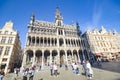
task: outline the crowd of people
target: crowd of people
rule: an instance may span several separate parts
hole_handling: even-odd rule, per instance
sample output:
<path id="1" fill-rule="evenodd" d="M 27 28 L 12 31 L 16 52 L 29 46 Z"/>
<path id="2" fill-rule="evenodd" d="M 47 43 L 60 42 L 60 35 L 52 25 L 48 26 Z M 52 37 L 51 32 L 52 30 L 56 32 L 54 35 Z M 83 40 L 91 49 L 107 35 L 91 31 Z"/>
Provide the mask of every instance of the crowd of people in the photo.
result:
<path id="1" fill-rule="evenodd" d="M 22 70 L 22 72 L 23 80 L 33 80 L 34 75 L 35 73 L 35 66 L 31 67 L 28 68 L 24 66 Z"/>
<path id="2" fill-rule="evenodd" d="M 84 60 L 80 63 L 81 62 L 73 62 L 75 61 L 68 63 L 63 63 L 65 64 L 62 63 L 58 64 L 55 62 L 54 62 L 49 65 L 48 64 L 50 71 L 50 76 L 58 77 L 60 75 L 60 71 L 58 70 L 59 68 L 58 67 L 62 68 L 64 65 L 64 68 L 66 71 L 70 69 L 72 69 L 73 73 L 77 75 L 80 75 L 81 73 L 82 71 L 83 73 L 82 74 L 86 77 L 86 78 L 91 79 L 92 79 L 93 75 L 93 70 L 92 70 L 90 62 L 88 60 Z M 42 70 L 40 65 L 40 69 L 36 68 L 36 66 L 26 67 L 25 65 L 22 69 L 22 73 L 21 71 L 23 78 L 23 80 L 33 80 L 35 73 Z M 17 68 L 14 69 L 15 76 L 18 76 L 19 69 Z M 83 66 L 78 66 L 81 65 Z"/>
<path id="3" fill-rule="evenodd" d="M 93 75 L 93 70 L 92 70 L 90 62 L 87 60 L 85 61 L 84 59 L 81 63 L 82 65 L 82 69 L 84 73 L 84 74 L 88 79 L 92 79 Z M 51 63 L 50 68 L 50 72 L 51 76 L 57 76 L 61 73 L 58 72 L 58 65 L 55 63 Z M 80 75 L 80 65 L 79 67 L 80 63 L 74 62 L 73 62 L 69 64 L 71 65 L 71 66 L 74 74 L 79 75 Z M 68 70 L 68 64 L 64 64 L 65 68 L 65 70 Z M 60 69 L 62 66 L 62 64 L 60 64 Z"/>
<path id="4" fill-rule="evenodd" d="M 102 66 L 102 62 L 100 57 L 98 57 L 96 61 L 94 63 L 90 63 L 92 62 L 88 60 L 83 60 L 80 62 L 71 61 L 73 62 L 69 61 L 64 63 L 62 62 L 61 61 L 58 65 L 56 62 L 52 62 L 52 63 L 48 65 L 44 65 L 47 66 L 47 70 L 49 67 L 50 71 L 50 76 L 58 77 L 59 76 L 61 71 L 59 71 L 59 69 L 62 70 L 59 68 L 62 68 L 66 70 L 66 71 L 72 69 L 73 73 L 77 75 L 80 75 L 81 74 L 85 76 L 86 78 L 91 79 L 93 78 L 93 71 L 91 66 L 103 67 Z M 42 69 L 44 68 L 40 65 L 33 65 L 35 66 L 30 65 L 28 68 L 28 66 L 24 66 L 20 69 L 21 68 L 14 68 L 14 72 L 15 76 L 14 76 L 15 78 L 13 79 L 17 80 L 17 77 L 20 75 L 18 74 L 21 70 L 23 80 L 33 80 L 35 73 L 39 72 L 44 70 L 46 68 Z M 5 74 L 4 71 L 1 70 L 0 73 L 0 80 L 3 80 Z"/>
<path id="5" fill-rule="evenodd" d="M 58 72 L 58 67 L 57 63 L 51 63 L 50 68 L 50 70 L 51 76 L 55 75 L 57 77 L 59 73 Z"/>
<path id="6" fill-rule="evenodd" d="M 87 60 L 86 61 L 84 60 L 81 62 L 82 66 L 83 73 L 88 79 L 92 79 L 93 75 L 93 70 L 92 70 L 90 62 Z M 72 65 L 72 69 L 75 74 L 80 75 L 80 70 L 81 72 L 79 65 L 79 63 L 73 62 L 72 61 L 71 67 Z"/>

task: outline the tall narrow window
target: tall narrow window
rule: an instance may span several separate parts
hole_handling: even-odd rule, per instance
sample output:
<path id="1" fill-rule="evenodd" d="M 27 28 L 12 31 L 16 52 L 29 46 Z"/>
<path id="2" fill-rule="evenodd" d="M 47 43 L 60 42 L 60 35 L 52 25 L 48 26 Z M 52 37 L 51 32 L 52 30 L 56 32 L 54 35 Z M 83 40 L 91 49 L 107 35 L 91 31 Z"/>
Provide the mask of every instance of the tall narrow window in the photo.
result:
<path id="1" fill-rule="evenodd" d="M 9 55 L 10 50 L 10 46 L 7 46 L 5 51 L 5 55 Z"/>
<path id="2" fill-rule="evenodd" d="M 8 44 L 12 44 L 13 38 L 14 37 L 9 37 L 8 42 Z"/>
<path id="3" fill-rule="evenodd" d="M 60 36 L 60 30 L 58 31 L 59 33 Z"/>
<path id="4" fill-rule="evenodd" d="M 8 34 L 8 31 L 5 31 L 5 34 Z"/>
<path id="5" fill-rule="evenodd" d="M 0 46 L 0 56 L 2 54 L 3 48 L 4 47 Z"/>
<path id="6" fill-rule="evenodd" d="M 6 40 L 6 37 L 2 37 L 1 43 L 4 44 Z"/>
<path id="7" fill-rule="evenodd" d="M 58 26 L 61 26 L 61 22 L 59 20 L 58 22 Z"/>

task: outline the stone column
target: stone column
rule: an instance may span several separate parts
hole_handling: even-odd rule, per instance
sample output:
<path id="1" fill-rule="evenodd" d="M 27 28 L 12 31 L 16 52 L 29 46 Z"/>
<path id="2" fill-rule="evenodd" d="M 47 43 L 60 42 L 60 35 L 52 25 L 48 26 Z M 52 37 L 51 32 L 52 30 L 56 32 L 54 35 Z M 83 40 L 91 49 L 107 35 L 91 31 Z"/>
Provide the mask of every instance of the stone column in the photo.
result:
<path id="1" fill-rule="evenodd" d="M 55 45 L 55 41 L 53 37 L 53 47 Z"/>
<path id="2" fill-rule="evenodd" d="M 77 43 L 75 39 L 75 46 L 77 46 Z"/>
<path id="3" fill-rule="evenodd" d="M 50 49 L 50 65 L 52 62 L 52 51 Z"/>
<path id="4" fill-rule="evenodd" d="M 43 46 L 45 46 L 44 41 L 44 36 L 43 39 Z"/>
<path id="5" fill-rule="evenodd" d="M 9 66 L 9 65 L 10 64 L 6 63 L 5 70 L 4 69 L 5 75 L 8 71 L 7 72 Z"/>
<path id="6" fill-rule="evenodd" d="M 65 30 L 63 28 L 63 36 L 65 36 Z"/>
<path id="7" fill-rule="evenodd" d="M 39 47 L 41 44 L 41 39 L 40 41 L 41 38 L 39 36 Z"/>
<path id="8" fill-rule="evenodd" d="M 35 42 L 34 46 L 36 46 L 36 41 L 37 43 L 36 35 L 35 38 Z"/>
<path id="9" fill-rule="evenodd" d="M 73 57 L 73 51 L 71 51 L 72 55 L 72 61 L 73 59 L 74 55 Z"/>
<path id="10" fill-rule="evenodd" d="M 77 50 L 78 62 L 80 62 L 80 58 L 79 53 Z"/>
<path id="11" fill-rule="evenodd" d="M 32 45 L 32 38 L 31 36 L 29 44 Z"/>
<path id="12" fill-rule="evenodd" d="M 48 38 L 46 38 L 46 46 L 48 46 Z"/>
<path id="13" fill-rule="evenodd" d="M 57 30 L 57 37 L 58 35 L 57 40 L 57 45 L 59 49 L 59 38 L 58 27 Z"/>
<path id="14" fill-rule="evenodd" d="M 25 67 L 26 63 L 27 53 L 23 53 L 24 55 L 23 56 L 22 67 L 22 69 L 24 65 Z M 22 72 L 22 70 L 19 71 Z"/>
<path id="15" fill-rule="evenodd" d="M 42 69 L 44 65 L 44 51 L 42 49 Z"/>
<path id="16" fill-rule="evenodd" d="M 65 51 L 66 63 L 68 63 L 67 53 L 66 49 Z"/>
<path id="17" fill-rule="evenodd" d="M 27 64 L 26 63 L 27 53 L 24 53 L 23 58 L 22 66 L 23 64 L 23 66 Z"/>
<path id="18" fill-rule="evenodd" d="M 59 49 L 59 36 L 57 39 L 57 45 Z"/>
<path id="19" fill-rule="evenodd" d="M 52 46 L 52 39 L 51 41 L 52 38 L 50 36 L 50 46 Z"/>
<path id="20" fill-rule="evenodd" d="M 59 31 L 57 27 L 57 45 L 58 51 L 57 49 L 58 52 L 58 54 L 57 57 L 58 55 L 57 59 L 59 62 L 60 64 L 60 53 L 59 40 Z"/>
<path id="21" fill-rule="evenodd" d="M 60 61 L 60 50 L 58 50 L 57 60 L 59 64 Z"/>
<path id="22" fill-rule="evenodd" d="M 33 57 L 32 66 L 34 66 L 36 62 L 35 61 L 35 51 L 33 51 Z"/>
<path id="23" fill-rule="evenodd" d="M 73 46 L 72 43 L 71 45 L 72 41 L 73 40 L 69 39 L 70 40 L 70 45 L 68 45 L 72 47 Z"/>

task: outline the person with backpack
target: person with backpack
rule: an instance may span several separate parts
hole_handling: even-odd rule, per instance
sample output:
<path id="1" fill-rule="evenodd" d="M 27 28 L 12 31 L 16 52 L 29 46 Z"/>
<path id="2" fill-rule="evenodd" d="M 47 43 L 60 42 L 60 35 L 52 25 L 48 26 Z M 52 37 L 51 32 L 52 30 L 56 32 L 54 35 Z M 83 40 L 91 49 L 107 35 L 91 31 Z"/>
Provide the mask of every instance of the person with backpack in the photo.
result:
<path id="1" fill-rule="evenodd" d="M 34 68 L 33 67 L 31 68 L 30 69 L 28 73 L 29 75 L 29 80 L 33 80 L 33 79 L 35 72 Z"/>

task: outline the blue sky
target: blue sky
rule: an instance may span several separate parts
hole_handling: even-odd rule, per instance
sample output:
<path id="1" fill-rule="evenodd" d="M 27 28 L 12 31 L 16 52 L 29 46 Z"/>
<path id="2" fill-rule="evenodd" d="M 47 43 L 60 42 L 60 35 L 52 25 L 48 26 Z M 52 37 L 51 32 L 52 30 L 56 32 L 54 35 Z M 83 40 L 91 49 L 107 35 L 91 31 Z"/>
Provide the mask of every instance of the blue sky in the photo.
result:
<path id="1" fill-rule="evenodd" d="M 34 13 L 37 20 L 42 20 L 47 21 L 54 22 L 55 16 L 55 10 L 58 5 L 63 17 L 63 22 L 66 24 L 72 24 L 72 22 L 79 22 L 80 28 L 82 31 L 83 32 L 87 30 L 85 29 L 91 29 L 91 30 L 95 28 L 101 29 L 101 26 L 104 26 L 107 30 L 111 30 L 116 29 L 120 34 L 120 0 L 0 0 L 0 28 L 2 28 L 7 21 L 11 20 L 14 24 L 14 29 L 20 32 L 20 38 L 22 45 L 22 47 L 24 47 L 26 39 L 27 28 L 28 22 L 29 24 L 31 14 Z"/>

